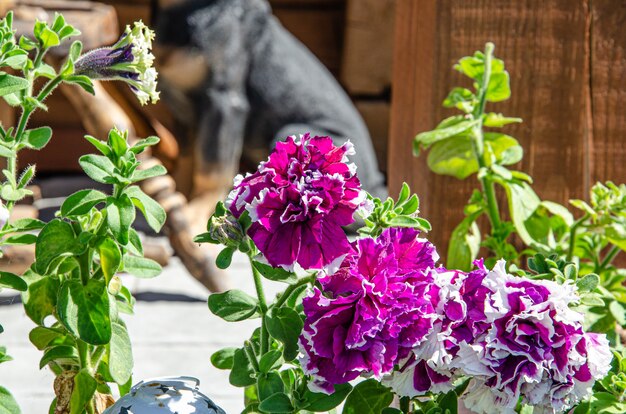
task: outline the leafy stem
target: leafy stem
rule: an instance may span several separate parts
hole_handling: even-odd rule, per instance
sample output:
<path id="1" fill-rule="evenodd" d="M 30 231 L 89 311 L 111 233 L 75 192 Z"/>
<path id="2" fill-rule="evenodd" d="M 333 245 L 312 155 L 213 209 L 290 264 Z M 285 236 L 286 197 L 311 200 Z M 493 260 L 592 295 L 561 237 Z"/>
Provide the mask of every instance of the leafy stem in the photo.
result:
<path id="1" fill-rule="evenodd" d="M 602 261 L 599 265 L 597 271 L 594 273 L 599 273 L 605 270 L 612 262 L 619 253 L 621 250 L 618 246 L 614 245 L 613 245 Z"/>
<path id="2" fill-rule="evenodd" d="M 478 164 L 481 169 L 487 168 L 487 162 L 485 158 L 484 149 L 483 120 L 487 94 L 491 73 L 491 69 L 494 47 L 493 43 L 487 43 L 485 50 L 485 58 L 484 71 L 481 84 L 478 93 L 478 103 L 472 113 L 472 118 L 478 123 L 472 128 L 473 148 Z M 487 211 L 492 227 L 492 236 L 499 230 L 501 223 L 494 186 L 493 182 L 489 174 L 483 174 L 480 180 L 487 203 Z"/>
<path id="3" fill-rule="evenodd" d="M 589 218 L 589 214 L 586 213 L 584 216 L 574 222 L 570 229 L 570 235 L 569 242 L 568 251 L 566 259 L 568 262 L 572 260 L 575 246 L 576 242 L 576 234 L 579 227 Z"/>
<path id="4" fill-rule="evenodd" d="M 265 320 L 265 316 L 267 313 L 268 308 L 264 292 L 260 273 L 259 272 L 254 265 L 252 256 L 249 255 L 249 258 L 252 270 L 255 287 L 259 303 L 259 310 L 261 314 L 261 335 L 260 339 L 261 349 L 261 356 L 265 355 L 269 348 L 269 335 L 266 324 Z"/>
<path id="5" fill-rule="evenodd" d="M 292 293 L 300 287 L 304 285 L 311 284 L 317 280 L 317 276 L 315 274 L 299 279 L 296 283 L 292 284 L 282 293 L 273 306 L 277 308 L 283 306 L 287 300 L 288 300 Z"/>

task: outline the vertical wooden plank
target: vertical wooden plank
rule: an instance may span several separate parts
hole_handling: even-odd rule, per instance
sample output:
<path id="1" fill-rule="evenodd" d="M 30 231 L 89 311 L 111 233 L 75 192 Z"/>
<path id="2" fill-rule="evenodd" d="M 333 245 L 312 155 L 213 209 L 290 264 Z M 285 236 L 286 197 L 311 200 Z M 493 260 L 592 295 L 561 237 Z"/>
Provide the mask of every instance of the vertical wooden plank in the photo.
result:
<path id="1" fill-rule="evenodd" d="M 452 65 L 461 57 L 482 49 L 488 40 L 496 43 L 496 55 L 504 60 L 511 75 L 512 99 L 504 103 L 489 105 L 486 109 L 524 118 L 525 123 L 503 130 L 519 139 L 526 151 L 522 165 L 517 167 L 535 177 L 535 188 L 542 198 L 565 203 L 568 199 L 583 197 L 587 188 L 585 174 L 589 161 L 586 142 L 589 138 L 586 107 L 589 97 L 588 91 L 589 71 L 587 66 L 589 34 L 589 0 L 475 0 L 470 2 L 459 0 L 404 0 L 399 3 L 397 18 L 389 163 L 390 190 L 395 193 L 404 179 L 421 197 L 422 215 L 430 220 L 434 229 L 430 236 L 443 254 L 452 229 L 463 218 L 462 207 L 478 184 L 474 177 L 465 182 L 432 174 L 427 169 L 424 155 L 415 160 L 410 153 L 412 138 L 419 132 L 432 129 L 438 121 L 454 112 L 441 108 L 441 103 L 450 89 L 457 85 L 469 86 L 469 82 L 451 69 Z"/>
<path id="2" fill-rule="evenodd" d="M 591 174 L 591 183 L 610 180 L 619 183 L 626 182 L 626 22 L 626 2 L 621 0 L 591 1 L 592 8 L 591 55 L 591 89 L 592 103 L 591 108 L 593 123 L 593 160 Z"/>

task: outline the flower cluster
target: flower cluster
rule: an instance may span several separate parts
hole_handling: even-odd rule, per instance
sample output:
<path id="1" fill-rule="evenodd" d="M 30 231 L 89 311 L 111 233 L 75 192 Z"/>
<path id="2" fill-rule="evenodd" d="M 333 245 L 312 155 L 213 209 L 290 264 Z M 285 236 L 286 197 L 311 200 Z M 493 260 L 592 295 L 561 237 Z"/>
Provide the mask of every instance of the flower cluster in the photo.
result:
<path id="1" fill-rule="evenodd" d="M 590 395 L 593 383 L 606 375 L 610 367 L 611 357 L 606 336 L 584 332 L 582 326 L 583 315 L 569 308 L 579 300 L 575 285 L 516 277 L 506 273 L 504 261 L 499 261 L 491 272 L 478 260 L 474 271 L 467 273 L 434 266 L 438 258 L 433 246 L 411 229 L 387 229 L 376 239 L 368 238 L 357 240 L 355 252 L 347 256 L 337 273 L 319 279 L 322 289 L 317 288 L 302 302 L 306 319 L 300 342 L 303 353 L 302 367 L 313 377 L 313 386 L 332 393 L 333 386 L 364 375 L 382 378 L 398 395 L 414 397 L 430 392 L 439 393 L 452 389 L 454 380 L 461 377 L 472 377 L 470 389 L 465 398 L 466 405 L 476 413 L 513 413 L 519 401 L 534 406 L 537 412 L 561 412 Z"/>
<path id="2" fill-rule="evenodd" d="M 439 317 L 437 311 L 440 300 L 439 288 L 435 283 L 432 270 L 438 257 L 433 245 L 424 239 L 418 238 L 416 229 L 387 229 L 377 239 L 365 238 L 357 241 L 357 253 L 349 255 L 335 274 L 319 279 L 323 290 L 315 288 L 312 295 L 303 300 L 306 323 L 300 342 L 304 357 L 302 364 L 305 370 L 313 375 L 315 387 L 331 393 L 335 384 L 345 383 L 361 375 L 374 375 L 378 378 L 391 372 L 399 359 L 407 357 L 429 337 Z"/>
<path id="3" fill-rule="evenodd" d="M 128 83 L 142 105 L 149 102 L 156 103 L 159 99 L 159 94 L 156 90 L 157 82 L 157 72 L 153 67 L 154 57 L 151 51 L 154 32 L 141 22 L 136 22 L 133 27 L 127 26 L 120 39 L 113 46 L 96 49 L 85 54 L 75 62 L 75 75 L 87 75 L 90 79 L 109 80 L 120 80 Z"/>
<path id="4" fill-rule="evenodd" d="M 574 285 L 516 277 L 506 273 L 505 264 L 501 259 L 490 272 L 479 261 L 475 271 L 469 273 L 441 271 L 449 282 L 442 291 L 443 313 L 434 350 L 415 350 L 415 357 L 388 381 L 400 395 L 418 395 L 428 391 L 443 391 L 439 384 L 450 384 L 452 379 L 462 376 L 469 376 L 473 379 L 465 398 L 465 405 L 477 413 L 514 413 L 518 401 L 534 406 L 537 412 L 561 412 L 590 395 L 594 381 L 605 376 L 610 368 L 611 355 L 606 336 L 584 332 L 582 326 L 583 315 L 569 308 L 579 300 Z"/>
<path id="5" fill-rule="evenodd" d="M 336 147 L 330 137 L 322 137 L 306 134 L 300 138 L 290 137 L 284 142 L 279 142 L 267 161 L 262 163 L 257 171 L 244 177 L 238 176 L 226 204 L 236 218 L 240 218 L 244 211 L 248 212 L 252 222 L 248 234 L 269 264 L 291 269 L 296 263 L 305 269 L 318 269 L 336 267 L 353 249 L 341 227 L 353 223 L 353 215 L 365 198 L 353 164 L 348 164 L 347 156 L 353 154 L 353 147 L 349 142 Z"/>

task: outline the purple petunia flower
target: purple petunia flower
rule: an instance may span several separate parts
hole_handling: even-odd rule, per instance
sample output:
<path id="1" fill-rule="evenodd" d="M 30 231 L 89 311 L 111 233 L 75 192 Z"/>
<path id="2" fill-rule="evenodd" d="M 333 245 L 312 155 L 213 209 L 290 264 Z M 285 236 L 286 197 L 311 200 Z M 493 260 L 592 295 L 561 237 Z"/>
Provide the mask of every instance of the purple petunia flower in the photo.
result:
<path id="1" fill-rule="evenodd" d="M 466 406 L 477 413 L 513 413 L 518 400 L 534 406 L 537 412 L 562 412 L 590 394 L 592 383 L 606 375 L 610 367 L 611 356 L 605 335 L 584 333 L 582 326 L 583 315 L 569 308 L 578 301 L 575 285 L 542 280 L 531 280 L 506 274 L 504 261 L 499 261 L 491 272 L 486 273 L 481 283 L 491 291 L 484 301 L 484 315 L 477 311 L 478 319 L 484 319 L 489 325 L 488 329 L 469 340 L 463 339 L 459 342 L 453 366 L 466 375 L 475 377 L 465 397 Z M 458 326 L 466 331 L 467 324 Z M 471 316 L 468 311 L 468 320 L 476 318 Z"/>
<path id="2" fill-rule="evenodd" d="M 300 140 L 289 136 L 285 142 L 279 142 L 267 161 L 260 164 L 258 171 L 243 178 L 238 176 L 226 204 L 235 217 L 239 218 L 244 211 L 248 211 L 252 220 L 248 233 L 270 265 L 291 268 L 297 263 L 304 269 L 319 269 L 337 266 L 353 249 L 341 227 L 353 223 L 353 213 L 360 207 L 365 195 L 361 190 L 359 181 L 355 173 L 356 167 L 348 162 L 347 156 L 353 154 L 353 147 L 349 142 L 339 147 L 335 146 L 330 137 L 315 137 L 305 134 Z"/>
<path id="3" fill-rule="evenodd" d="M 383 375 L 391 372 L 399 360 L 410 356 L 413 349 L 428 339 L 439 316 L 436 310 L 439 305 L 439 288 L 434 282 L 433 269 L 438 256 L 433 245 L 424 239 L 417 238 L 418 232 L 413 229 L 387 229 L 376 239 L 369 238 L 358 240 L 356 253 L 347 257 L 335 274 L 320 279 L 323 290 L 315 288 L 312 294 L 303 300 L 305 324 L 300 341 L 304 356 L 302 362 L 303 369 L 314 378 L 314 387 L 332 393 L 334 384 L 344 383 L 362 375 L 373 375 L 379 378 Z"/>
<path id="4" fill-rule="evenodd" d="M 133 27 L 127 26 L 121 37 L 113 46 L 100 48 L 88 52 L 81 56 L 75 63 L 75 75 L 87 75 L 90 79 L 109 80 L 120 80 L 126 82 L 131 88 L 142 105 L 149 102 L 156 103 L 159 99 L 159 93 L 156 89 L 157 85 L 157 72 L 153 67 L 154 57 L 151 51 L 154 32 L 140 21 L 134 23 Z"/>

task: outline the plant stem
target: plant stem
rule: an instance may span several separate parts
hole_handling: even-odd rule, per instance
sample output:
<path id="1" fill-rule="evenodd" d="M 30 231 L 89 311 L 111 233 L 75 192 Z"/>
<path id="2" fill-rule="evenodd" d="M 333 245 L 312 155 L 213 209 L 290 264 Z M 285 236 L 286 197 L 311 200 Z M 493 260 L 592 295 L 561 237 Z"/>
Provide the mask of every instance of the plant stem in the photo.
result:
<path id="1" fill-rule="evenodd" d="M 282 293 L 273 306 L 277 308 L 282 306 L 296 289 L 303 285 L 315 282 L 317 278 L 315 274 L 310 276 L 306 277 L 300 279 L 295 283 L 286 288 L 284 292 Z"/>
<path id="2" fill-rule="evenodd" d="M 245 341 L 244 344 L 244 350 L 246 354 L 256 373 L 260 373 L 260 369 L 258 360 L 251 343 L 249 341 Z"/>
<path id="3" fill-rule="evenodd" d="M 491 65 L 493 54 L 494 45 L 488 42 L 485 49 L 485 62 L 482 83 L 479 88 L 478 103 L 472 114 L 473 119 L 480 122 L 472 128 L 473 144 L 474 152 L 480 168 L 482 169 L 487 167 L 487 163 L 485 159 L 484 152 L 483 118 L 486 102 L 486 97 L 491 74 Z M 487 211 L 492 229 L 492 236 L 500 227 L 501 223 L 494 185 L 489 175 L 485 175 L 480 180 L 487 203 Z"/>
<path id="4" fill-rule="evenodd" d="M 600 264 L 598 270 L 597 268 L 597 273 L 601 272 L 607 268 L 612 262 L 619 253 L 621 250 L 618 246 L 614 245 L 613 245 Z"/>
<path id="5" fill-rule="evenodd" d="M 568 262 L 572 260 L 575 246 L 576 238 L 576 233 L 579 226 L 590 217 L 586 214 L 579 219 L 575 221 L 570 230 L 570 237 L 567 256 L 565 257 Z"/>
<path id="6" fill-rule="evenodd" d="M 77 338 L 76 342 L 78 350 L 80 366 L 81 368 L 87 370 L 91 375 L 91 359 L 89 349 L 89 344 Z"/>
<path id="7" fill-rule="evenodd" d="M 260 338 L 261 352 L 261 356 L 265 355 L 269 349 L 269 333 L 268 333 L 265 321 L 265 316 L 268 309 L 260 274 L 254 265 L 254 261 L 250 255 L 248 255 L 253 275 L 254 282 L 257 295 L 259 302 L 259 308 L 261 315 L 261 333 Z"/>

